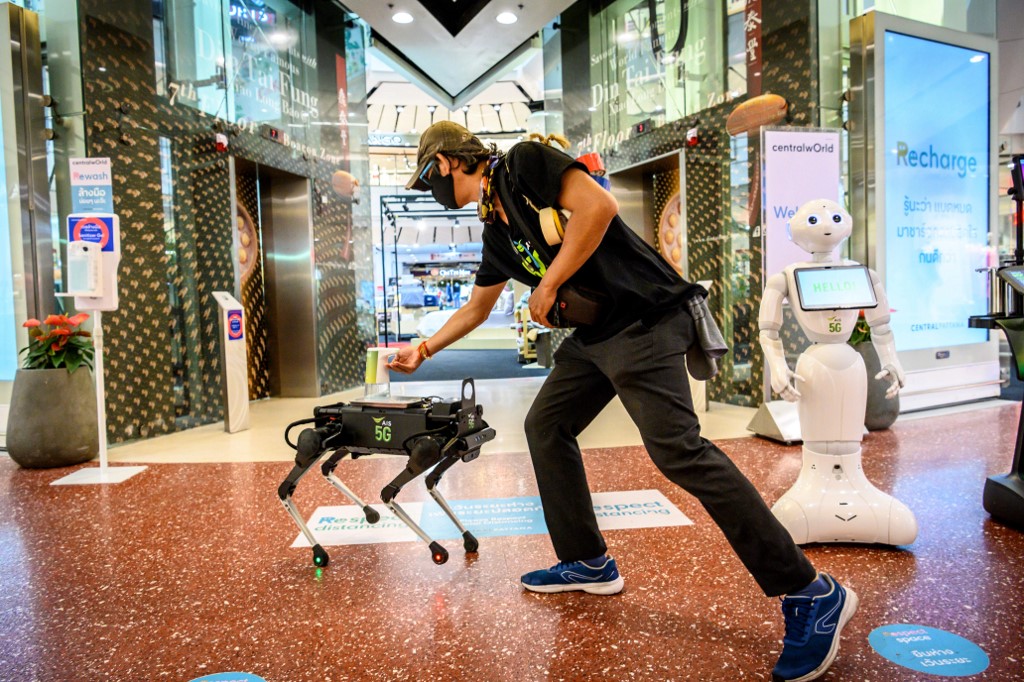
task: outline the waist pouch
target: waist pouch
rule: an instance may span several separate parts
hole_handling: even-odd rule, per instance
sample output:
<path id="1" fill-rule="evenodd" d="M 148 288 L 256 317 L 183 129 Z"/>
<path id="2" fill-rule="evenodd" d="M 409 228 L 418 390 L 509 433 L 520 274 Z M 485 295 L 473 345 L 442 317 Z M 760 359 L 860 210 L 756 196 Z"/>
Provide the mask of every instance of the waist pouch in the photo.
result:
<path id="1" fill-rule="evenodd" d="M 566 284 L 559 288 L 555 302 L 547 317 L 552 326 L 560 328 L 566 328 L 595 325 L 601 320 L 605 309 L 604 296 L 591 290 Z"/>

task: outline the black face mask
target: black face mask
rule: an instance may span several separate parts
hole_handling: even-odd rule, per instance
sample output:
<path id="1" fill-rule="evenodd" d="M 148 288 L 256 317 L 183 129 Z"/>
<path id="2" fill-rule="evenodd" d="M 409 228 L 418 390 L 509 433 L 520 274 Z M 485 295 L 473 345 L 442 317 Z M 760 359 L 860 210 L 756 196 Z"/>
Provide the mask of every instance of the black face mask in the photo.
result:
<path id="1" fill-rule="evenodd" d="M 446 176 L 442 176 L 438 169 L 430 176 L 427 181 L 431 188 L 432 195 L 436 201 L 447 209 L 454 210 L 459 208 L 455 197 L 454 180 L 451 172 Z"/>

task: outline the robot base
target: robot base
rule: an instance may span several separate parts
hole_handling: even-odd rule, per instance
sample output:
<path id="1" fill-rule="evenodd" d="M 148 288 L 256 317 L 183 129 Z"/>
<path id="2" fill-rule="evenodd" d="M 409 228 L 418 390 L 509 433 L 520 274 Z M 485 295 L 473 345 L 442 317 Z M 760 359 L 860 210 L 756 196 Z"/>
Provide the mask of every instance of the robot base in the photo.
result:
<path id="1" fill-rule="evenodd" d="M 986 481 L 983 494 L 983 506 L 995 519 L 1024 532 L 1024 480 L 1019 474 L 1012 472 L 1006 474 L 989 477 Z"/>
<path id="2" fill-rule="evenodd" d="M 797 481 L 772 507 L 772 511 L 798 544 L 818 542 L 848 542 L 904 545 L 912 543 L 917 535 L 917 524 L 913 513 L 901 502 L 874 487 L 866 478 L 861 468 L 861 451 L 843 455 L 830 455 L 813 452 L 804 447 L 802 468 Z"/>

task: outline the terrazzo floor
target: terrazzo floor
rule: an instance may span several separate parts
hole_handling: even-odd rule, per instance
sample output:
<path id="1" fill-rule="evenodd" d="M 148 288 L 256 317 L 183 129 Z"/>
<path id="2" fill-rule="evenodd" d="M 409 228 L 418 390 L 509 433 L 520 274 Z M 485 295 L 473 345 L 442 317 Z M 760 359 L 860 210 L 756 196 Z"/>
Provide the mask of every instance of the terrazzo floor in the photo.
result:
<path id="1" fill-rule="evenodd" d="M 467 555 L 450 540 L 451 561 L 436 567 L 422 543 L 371 544 L 329 548 L 332 564 L 320 571 L 311 565 L 309 550 L 290 547 L 298 531 L 276 498 L 276 488 L 291 467 L 287 462 L 156 464 L 124 483 L 107 486 L 49 486 L 70 470 L 26 471 L 0 456 L 0 681 L 189 680 L 226 671 L 246 671 L 272 682 L 364 680 L 769 680 L 784 630 L 777 601 L 763 597 L 698 503 L 660 477 L 641 446 L 590 449 L 585 453 L 592 491 L 660 489 L 695 525 L 605 532 L 627 584 L 615 597 L 525 594 L 517 582 L 520 573 L 554 563 L 546 535 L 482 538 L 479 554 Z M 921 531 L 914 545 L 897 549 L 851 545 L 807 547 L 810 560 L 858 591 L 861 607 L 845 631 L 839 657 L 824 679 L 891 682 L 932 678 L 887 661 L 870 647 L 867 634 L 883 624 L 915 623 L 950 631 L 979 645 L 991 658 L 987 671 L 968 679 L 1024 680 L 1024 534 L 993 522 L 980 506 L 984 477 L 1008 471 L 1020 407 L 1010 404 L 996 408 L 900 421 L 891 430 L 866 437 L 864 468 L 870 479 L 908 504 L 917 516 Z M 488 456 L 452 469 L 441 486 L 449 500 L 536 495 L 529 457 L 521 453 Z M 719 441 L 770 503 L 784 492 L 799 471 L 800 449 L 751 438 Z M 337 472 L 356 492 L 370 498 L 404 465 L 400 458 L 374 458 L 342 463 Z M 315 473 L 302 481 L 295 499 L 307 518 L 316 506 L 347 503 Z M 426 500 L 423 488 L 409 485 L 401 500 Z"/>

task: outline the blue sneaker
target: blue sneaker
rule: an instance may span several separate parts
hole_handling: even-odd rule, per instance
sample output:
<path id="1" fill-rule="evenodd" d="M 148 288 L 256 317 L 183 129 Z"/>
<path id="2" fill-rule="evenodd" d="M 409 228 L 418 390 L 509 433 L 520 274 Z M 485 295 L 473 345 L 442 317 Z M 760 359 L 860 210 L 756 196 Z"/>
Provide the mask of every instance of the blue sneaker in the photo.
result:
<path id="1" fill-rule="evenodd" d="M 593 560 L 570 562 L 561 562 L 550 568 L 533 571 L 523 575 L 521 581 L 524 588 L 531 591 L 545 593 L 553 593 L 578 590 L 593 594 L 610 595 L 619 593 L 623 588 L 624 582 L 619 574 L 614 558 L 604 556 Z"/>
<path id="2" fill-rule="evenodd" d="M 804 682 L 822 676 L 838 655 L 841 631 L 858 607 L 858 596 L 851 590 L 845 589 L 828 574 L 820 573 L 820 577 L 827 589 L 825 593 L 817 595 L 792 594 L 782 599 L 782 608 L 786 626 L 782 653 L 772 672 L 773 682 Z"/>

